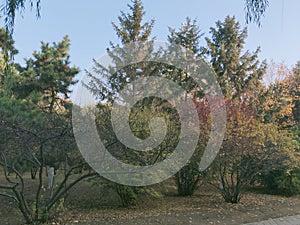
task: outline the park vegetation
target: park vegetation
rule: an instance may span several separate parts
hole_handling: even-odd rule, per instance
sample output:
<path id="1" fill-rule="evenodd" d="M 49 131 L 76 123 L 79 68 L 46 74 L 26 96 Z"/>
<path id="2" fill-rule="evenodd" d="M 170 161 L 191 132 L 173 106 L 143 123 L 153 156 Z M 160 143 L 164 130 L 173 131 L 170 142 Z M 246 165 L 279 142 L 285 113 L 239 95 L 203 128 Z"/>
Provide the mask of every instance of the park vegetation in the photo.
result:
<path id="1" fill-rule="evenodd" d="M 136 104 L 130 113 L 130 126 L 135 136 L 145 140 L 150 134 L 149 125 L 151 118 L 159 116 L 165 120 L 167 127 L 166 137 L 159 146 L 148 152 L 137 152 L 125 146 L 117 139 L 110 121 L 112 106 L 119 92 L 129 83 L 141 77 L 159 76 L 172 80 L 189 92 L 196 106 L 199 119 L 200 137 L 192 158 L 172 177 L 179 196 L 191 196 L 204 183 L 213 185 L 228 203 L 239 203 L 246 189 L 252 186 L 266 187 L 271 193 L 286 195 L 297 195 L 300 191 L 300 62 L 290 69 L 282 63 L 277 64 L 259 60 L 260 47 L 252 51 L 245 49 L 248 28 L 243 28 L 235 18 L 229 16 L 211 27 L 208 35 L 202 32 L 197 21 L 187 18 L 178 29 L 169 27 L 168 44 L 170 48 L 179 45 L 189 50 L 194 58 L 205 61 L 212 69 L 224 95 L 227 114 L 227 127 L 220 151 L 213 163 L 207 170 L 199 172 L 199 164 L 209 138 L 211 126 L 211 110 L 203 91 L 196 84 L 188 73 L 173 66 L 151 62 L 140 62 L 123 67 L 119 70 L 104 67 L 95 61 L 93 71 L 105 78 L 105 82 L 90 72 L 86 72 L 91 80 L 85 87 L 99 100 L 95 116 L 98 132 L 110 153 L 124 162 L 143 166 L 154 164 L 167 158 L 177 145 L 180 132 L 180 122 L 176 110 L 166 101 L 157 97 L 146 98 Z M 69 53 L 70 41 L 67 35 L 58 43 L 41 43 L 41 47 L 22 65 L 13 60 L 14 55 L 18 54 L 9 29 L 3 27 L 0 31 L 0 164 L 0 195 L 12 199 L 19 209 L 27 224 L 38 224 L 50 220 L 63 205 L 69 190 L 78 183 L 86 179 L 102 188 L 115 191 L 124 207 L 135 205 L 139 200 L 139 195 L 143 193 L 160 196 L 157 190 L 147 187 L 133 187 L 115 183 L 100 176 L 86 163 L 77 147 L 72 128 L 72 110 L 73 104 L 70 98 L 72 86 L 76 85 L 79 68 L 71 66 Z M 128 12 L 121 12 L 117 23 L 112 24 L 120 43 L 116 44 L 111 42 L 107 49 L 107 53 L 119 68 L 125 61 L 128 53 L 117 50 L 127 44 L 132 43 L 152 45 L 155 39 L 152 35 L 155 20 L 143 22 L 145 12 L 141 0 L 133 0 Z M 267 6 L 267 1 L 261 1 L 257 15 L 250 3 L 259 1 L 247 1 L 248 19 L 257 22 Z M 17 1 L 17 6 L 12 0 L 7 20 L 9 25 L 13 26 L 15 11 L 25 6 Z M 57 175 L 53 186 L 47 188 L 47 172 L 50 167 L 54 168 Z M 25 190 L 31 179 L 36 181 L 31 196 Z M 37 4 L 40 8 L 40 1 L 30 1 Z M 163 58 L 168 53 L 160 52 Z M 30 180 L 25 175 L 30 173 Z"/>

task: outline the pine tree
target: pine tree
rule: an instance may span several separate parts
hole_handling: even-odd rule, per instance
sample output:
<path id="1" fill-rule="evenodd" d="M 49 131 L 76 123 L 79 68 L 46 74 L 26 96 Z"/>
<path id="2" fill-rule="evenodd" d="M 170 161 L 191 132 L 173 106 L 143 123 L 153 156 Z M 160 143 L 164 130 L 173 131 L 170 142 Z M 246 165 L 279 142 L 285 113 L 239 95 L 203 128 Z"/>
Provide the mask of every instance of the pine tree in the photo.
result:
<path id="1" fill-rule="evenodd" d="M 40 52 L 36 51 L 33 54 L 33 58 L 26 60 L 26 68 L 20 68 L 20 74 L 17 80 L 18 84 L 14 89 L 16 95 L 20 98 L 24 98 L 31 95 L 33 97 L 39 95 L 41 98 L 39 105 L 50 112 L 52 112 L 57 107 L 65 107 L 71 91 L 70 87 L 76 83 L 75 78 L 79 71 L 78 68 L 70 66 L 69 56 L 70 40 L 66 35 L 61 42 L 51 44 L 47 43 L 42 43 Z"/>
<path id="2" fill-rule="evenodd" d="M 25 68 L 13 63 L 8 63 L 5 72 L 3 86 L 1 83 L 0 106 L 0 160 L 1 168 L 8 185 L 4 188 L 0 188 L 1 195 L 16 199 L 17 206 L 28 224 L 33 224 L 47 220 L 48 213 L 51 209 L 64 195 L 71 187 L 82 179 L 78 179 L 74 182 L 68 185 L 66 182 L 71 173 L 67 173 L 67 164 L 65 164 L 65 177 L 61 183 L 57 185 L 56 190 L 49 195 L 44 193 L 49 191 L 44 189 L 44 170 L 47 165 L 58 169 L 60 163 L 65 162 L 65 158 L 77 152 L 76 144 L 72 134 L 70 113 L 71 111 L 71 103 L 66 101 L 75 75 L 78 73 L 78 69 L 70 66 L 68 51 L 69 45 L 69 41 L 66 36 L 63 41 L 53 45 L 43 43 L 41 51 L 34 53 L 34 58 L 27 60 L 27 64 Z M 28 188 L 22 173 L 31 170 L 32 179 L 39 173 L 38 180 L 35 190 L 30 195 L 29 199 L 23 188 Z M 13 182 L 6 174 L 8 168 L 16 177 Z M 35 201 L 32 205 L 32 194 L 35 194 Z M 81 160 L 78 154 L 76 159 L 78 163 Z M 44 199 L 45 194 L 49 197 Z M 85 173 L 84 177 L 88 177 Z"/>

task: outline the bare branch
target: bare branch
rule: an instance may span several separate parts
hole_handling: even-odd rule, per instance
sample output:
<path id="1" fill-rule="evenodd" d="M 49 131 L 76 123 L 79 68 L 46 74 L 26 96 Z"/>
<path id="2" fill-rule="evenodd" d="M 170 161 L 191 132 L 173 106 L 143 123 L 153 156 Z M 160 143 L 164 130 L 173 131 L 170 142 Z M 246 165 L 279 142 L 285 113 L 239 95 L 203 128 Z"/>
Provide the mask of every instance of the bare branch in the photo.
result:
<path id="1" fill-rule="evenodd" d="M 18 202 L 18 199 L 14 196 L 4 193 L 0 193 L 0 196 L 2 196 L 12 199 L 17 202 Z M 2 188 L 0 185 L 0 190 Z"/>

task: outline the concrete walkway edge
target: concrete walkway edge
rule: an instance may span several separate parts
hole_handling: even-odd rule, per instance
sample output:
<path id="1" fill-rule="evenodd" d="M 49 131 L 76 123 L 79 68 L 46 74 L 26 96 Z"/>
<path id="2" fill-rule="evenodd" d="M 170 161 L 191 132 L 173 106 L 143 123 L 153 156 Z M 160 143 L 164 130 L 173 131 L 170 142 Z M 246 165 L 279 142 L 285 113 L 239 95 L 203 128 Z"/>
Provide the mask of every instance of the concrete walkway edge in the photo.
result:
<path id="1" fill-rule="evenodd" d="M 243 224 L 246 225 L 300 225 L 300 215 L 295 215 L 297 216 L 289 216 L 275 219 L 271 219 L 259 222 Z"/>

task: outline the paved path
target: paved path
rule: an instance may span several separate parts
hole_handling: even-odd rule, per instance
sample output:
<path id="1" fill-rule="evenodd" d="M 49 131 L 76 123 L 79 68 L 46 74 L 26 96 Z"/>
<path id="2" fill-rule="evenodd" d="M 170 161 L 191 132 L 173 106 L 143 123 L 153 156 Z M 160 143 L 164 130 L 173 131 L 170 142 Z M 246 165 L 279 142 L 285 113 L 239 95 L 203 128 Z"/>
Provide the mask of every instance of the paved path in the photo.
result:
<path id="1" fill-rule="evenodd" d="M 300 225 L 300 215 L 295 215 L 297 216 L 292 216 L 284 217 L 276 219 L 271 219 L 259 222 L 253 223 L 249 223 L 244 225 Z"/>

